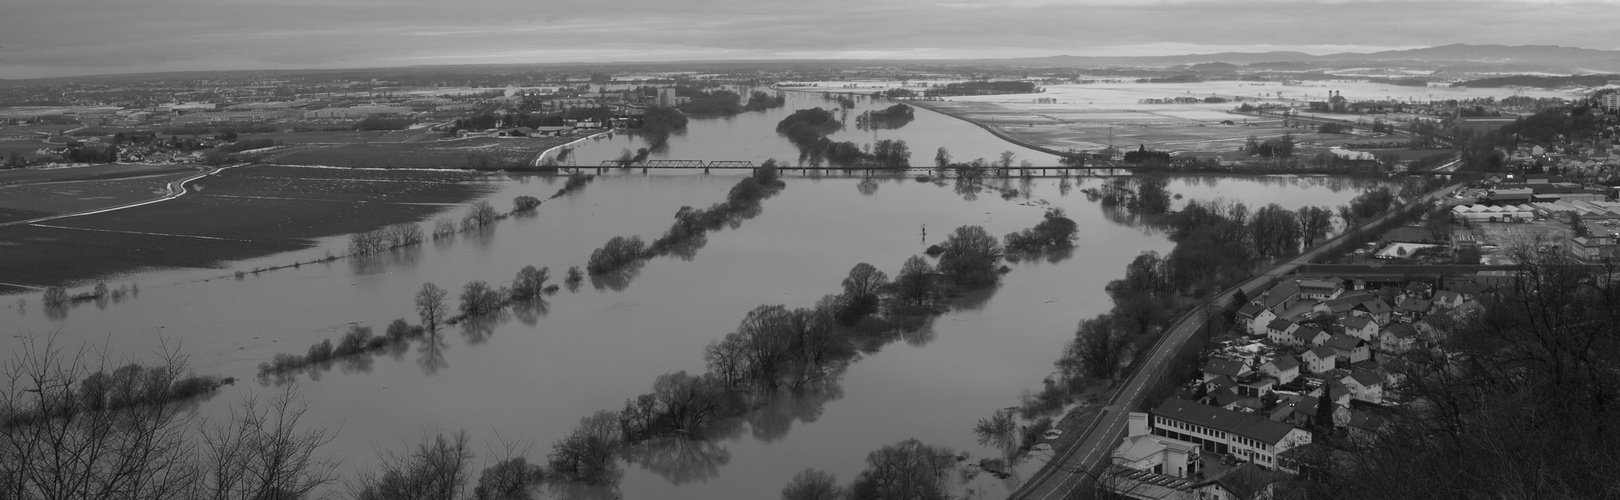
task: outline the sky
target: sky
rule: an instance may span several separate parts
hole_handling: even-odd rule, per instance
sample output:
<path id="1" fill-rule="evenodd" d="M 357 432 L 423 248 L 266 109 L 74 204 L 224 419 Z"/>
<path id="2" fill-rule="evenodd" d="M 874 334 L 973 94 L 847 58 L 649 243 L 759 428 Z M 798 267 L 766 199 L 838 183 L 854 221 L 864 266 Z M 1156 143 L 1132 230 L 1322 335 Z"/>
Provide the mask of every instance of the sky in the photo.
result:
<path id="1" fill-rule="evenodd" d="M 761 59 L 892 59 L 1003 58 L 1060 55 L 1164 55 L 1229 51 L 1297 50 L 1317 54 L 1411 48 L 1451 44 L 1545 44 L 1609 50 L 1620 49 L 1620 0 L 700 0 L 0 0 L 0 79 L 185 70 L 337 68 L 456 64 L 608 62 Z"/>

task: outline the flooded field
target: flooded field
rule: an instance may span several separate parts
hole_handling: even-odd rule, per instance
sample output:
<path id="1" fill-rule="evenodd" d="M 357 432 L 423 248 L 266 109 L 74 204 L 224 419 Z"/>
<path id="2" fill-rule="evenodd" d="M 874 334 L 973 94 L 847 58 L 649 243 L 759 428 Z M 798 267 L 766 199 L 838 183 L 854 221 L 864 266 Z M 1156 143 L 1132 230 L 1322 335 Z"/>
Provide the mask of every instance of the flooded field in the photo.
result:
<path id="1" fill-rule="evenodd" d="M 812 466 L 852 480 L 870 450 L 910 438 L 988 458 L 1000 451 L 979 446 L 971 431 L 975 421 L 1019 402 L 1020 392 L 1038 388 L 1079 321 L 1112 306 L 1104 288 L 1141 251 L 1169 251 L 1165 236 L 1089 199 L 1081 192 L 1106 178 L 995 180 L 997 192 L 897 177 L 812 178 L 790 171 L 783 190 L 737 226 L 709 234 L 704 245 L 685 257 L 655 257 L 624 281 L 591 281 L 549 297 L 537 307 L 511 308 L 490 318 L 449 327 L 442 340 L 291 377 L 309 410 L 304 423 L 324 426 L 336 435 L 325 449 L 341 461 L 345 476 L 373 469 L 380 451 L 400 450 L 427 434 L 465 430 L 472 436 L 479 471 L 510 443 L 532 463 L 543 462 L 552 444 L 597 410 L 617 410 L 665 373 L 704 371 L 703 346 L 734 330 L 747 312 L 764 303 L 808 308 L 824 295 L 837 292 L 850 268 L 865 261 L 890 274 L 960 225 L 980 225 L 998 236 L 1033 226 L 1049 208 L 1061 208 L 1080 225 L 1078 247 L 1067 257 L 1016 262 L 995 289 L 962 297 L 929 327 L 864 354 L 823 390 L 752 413 L 729 434 L 638 454 L 615 484 L 600 488 L 547 490 L 552 497 L 660 499 L 773 498 L 795 473 Z M 523 265 L 546 266 L 557 277 L 569 266 L 584 266 L 592 251 L 613 236 L 658 237 L 682 206 L 704 207 L 724 199 L 738 175 L 645 175 L 615 168 L 578 193 L 544 203 L 534 215 L 504 219 L 487 228 L 379 255 L 242 275 L 233 272 L 314 260 L 344 250 L 347 236 L 320 237 L 311 247 L 204 268 L 156 269 L 124 275 L 111 285 L 136 284 L 140 291 L 115 301 L 92 301 L 47 315 L 35 294 L 3 297 L 0 312 L 8 329 L 0 348 L 15 353 L 27 338 L 54 338 L 58 346 L 104 346 L 118 361 L 153 360 L 164 346 L 183 352 L 196 372 L 239 379 L 199 407 L 201 416 L 219 419 L 239 397 L 282 390 L 277 381 L 256 379 L 257 366 L 280 353 L 298 354 L 359 324 L 380 331 L 395 318 L 415 319 L 411 295 L 425 282 L 455 291 L 471 280 L 507 284 Z M 796 97 L 786 110 L 696 121 L 656 156 L 707 160 L 789 158 L 796 150 L 769 127 L 794 106 L 827 105 L 818 98 Z M 1343 204 L 1377 181 L 1324 177 L 1177 177 L 1169 187 L 1184 200 L 1222 198 L 1289 207 Z M 929 162 L 934 148 L 946 146 L 959 157 L 990 157 L 1014 147 L 963 121 L 919 110 L 917 121 L 877 135 L 912 142 L 913 164 Z M 546 198 L 561 187 L 562 178 L 525 175 L 476 179 L 481 198 L 504 208 L 518 195 Z M 591 164 L 643 143 L 641 137 L 623 135 L 585 143 L 573 152 L 578 163 Z M 964 496 L 998 499 L 1022 480 L 981 475 L 956 486 Z M 256 196 L 321 198 L 320 184 L 271 184 Z M 442 205 L 418 217 L 423 225 L 438 217 L 461 218 L 464 207 Z M 874 132 L 845 129 L 834 139 L 861 140 Z M 310 177 L 289 169 L 275 171 L 295 179 Z"/>

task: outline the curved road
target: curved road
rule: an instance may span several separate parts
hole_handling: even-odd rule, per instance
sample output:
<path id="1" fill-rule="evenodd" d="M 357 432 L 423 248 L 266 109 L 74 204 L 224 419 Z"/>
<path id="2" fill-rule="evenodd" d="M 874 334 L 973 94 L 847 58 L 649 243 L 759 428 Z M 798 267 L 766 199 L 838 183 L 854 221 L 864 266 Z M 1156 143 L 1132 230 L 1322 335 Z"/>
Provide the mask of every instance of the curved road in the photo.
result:
<path id="1" fill-rule="evenodd" d="M 212 168 L 192 176 L 170 182 L 166 186 L 164 195 L 154 199 L 147 200 L 120 205 L 70 213 L 60 214 L 25 220 L 6 222 L 0 222 L 0 227 L 32 224 L 57 219 L 96 214 L 137 207 L 174 199 L 187 193 L 186 184 L 201 178 L 215 174 L 224 170 L 243 165 L 239 164 L 227 167 Z"/>
<path id="2" fill-rule="evenodd" d="M 1392 210 L 1384 215 L 1324 242 L 1316 247 L 1276 266 L 1269 270 L 1217 295 L 1195 308 L 1177 317 L 1149 353 L 1147 359 L 1132 372 L 1097 418 L 1078 440 L 1073 441 L 1027 482 L 1009 497 L 1014 500 L 1057 500 L 1069 497 L 1071 492 L 1082 484 L 1093 470 L 1101 466 L 1124 436 L 1128 413 L 1140 403 L 1142 394 L 1180 348 L 1199 328 L 1200 311 L 1213 304 L 1225 304 L 1239 288 L 1252 298 L 1272 279 L 1288 274 L 1317 257 L 1345 238 L 1394 216 L 1398 211 Z M 1403 210 L 1417 203 L 1427 203 L 1464 184 L 1454 183 L 1425 194 L 1420 198 L 1402 206 Z"/>

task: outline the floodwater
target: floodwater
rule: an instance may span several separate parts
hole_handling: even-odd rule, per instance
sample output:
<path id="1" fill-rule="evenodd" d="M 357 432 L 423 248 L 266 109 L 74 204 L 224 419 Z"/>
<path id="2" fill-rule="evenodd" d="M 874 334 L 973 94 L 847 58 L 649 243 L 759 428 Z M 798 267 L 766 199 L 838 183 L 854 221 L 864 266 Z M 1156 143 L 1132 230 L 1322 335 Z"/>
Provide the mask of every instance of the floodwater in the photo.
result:
<path id="1" fill-rule="evenodd" d="M 759 164 L 769 157 L 790 165 L 802 165 L 798 148 L 775 132 L 775 125 L 795 110 L 819 107 L 838 112 L 840 104 L 820 94 L 788 91 L 785 107 L 721 118 L 693 119 L 686 133 L 670 136 L 666 149 L 652 151 L 651 160 L 750 161 Z M 870 144 L 884 139 L 905 140 L 912 154 L 911 165 L 917 168 L 933 167 L 936 150 L 944 146 L 957 161 L 966 162 L 980 157 L 988 161 L 997 160 L 1003 151 L 1015 153 L 1014 164 L 1026 159 L 1038 166 L 1057 166 L 1058 157 L 1002 141 L 974 125 L 942 114 L 914 107 L 915 120 L 896 129 L 864 130 L 857 126 L 857 118 L 862 112 L 892 106 L 896 101 L 875 101 L 862 97 L 853 108 L 839 114 L 845 117 L 846 127 L 828 136 L 831 140 Z M 586 141 L 573 150 L 574 164 L 581 166 L 598 166 L 603 160 L 618 159 L 623 152 L 651 146 L 647 139 L 637 135 L 620 133 L 612 137 Z M 569 164 L 566 156 L 561 163 Z"/>
<path id="2" fill-rule="evenodd" d="M 494 319 L 446 328 L 441 343 L 297 377 L 297 392 L 310 406 L 303 423 L 324 426 L 337 436 L 324 450 L 344 461 L 339 471 L 350 477 L 373 466 L 379 451 L 401 450 L 427 434 L 465 429 L 472 437 L 479 471 L 511 447 L 536 464 L 583 417 L 649 391 L 659 374 L 703 371 L 702 347 L 733 330 L 748 311 L 763 303 L 807 308 L 823 295 L 837 292 L 850 267 L 865 261 L 889 273 L 961 224 L 979 224 L 998 236 L 1033 226 L 1047 206 L 1061 207 L 1080 224 L 1079 245 L 1068 259 L 1019 262 L 995 290 L 966 297 L 926 329 L 853 362 L 831 391 L 754 414 L 736 434 L 657 453 L 648 466 L 627 463 L 617 487 L 567 495 L 638 499 L 773 498 L 796 472 L 812 467 L 832 472 L 844 483 L 858 474 L 868 451 L 909 438 L 971 452 L 975 459 L 1000 455 L 975 443 L 972 425 L 997 409 L 1017 405 L 1020 391 L 1038 389 L 1078 321 L 1110 308 L 1104 288 L 1139 251 L 1170 251 L 1165 235 L 1123 222 L 1079 191 L 1103 179 L 1004 181 L 1027 195 L 1007 199 L 992 190 L 964 196 L 953 187 L 909 179 L 808 178 L 790 172 L 785 189 L 739 227 L 712 233 L 690 259 L 653 258 L 629 282 L 593 283 L 549 297 L 545 307 L 508 310 Z M 140 295 L 104 305 L 83 303 L 57 317 L 44 314 L 35 295 L 20 312 L 10 298 L 0 301 L 4 351 L 15 352 L 27 337 L 55 336 L 57 346 L 105 345 L 116 361 L 155 360 L 164 345 L 184 354 L 197 372 L 241 379 L 199 407 L 203 417 L 218 417 L 242 396 L 280 390 L 255 380 L 256 366 L 278 353 L 302 353 L 313 343 L 337 337 L 353 323 L 369 325 L 378 333 L 394 318 L 414 319 L 411 295 L 426 281 L 454 291 L 472 279 L 504 284 L 524 265 L 548 266 L 556 280 L 613 235 L 659 236 L 682 205 L 704 206 L 721 201 L 738 175 L 645 175 L 616 170 L 577 193 L 542 205 L 536 215 L 503 220 L 487 230 L 388 254 L 233 278 L 230 272 L 315 259 L 343 249 L 344 237 L 328 238 L 318 248 L 235 263 L 229 269 L 148 271 L 119 281 L 139 283 Z M 1188 199 L 1226 198 L 1288 206 L 1344 204 L 1367 183 L 1331 177 L 1185 178 L 1172 181 L 1170 189 Z M 754 129 L 777 112 L 693 121 L 686 135 L 670 140 L 669 158 L 710 160 L 780 158 L 794 151 L 786 140 Z M 914 163 L 937 144 L 985 158 L 1012 147 L 964 122 L 918 110 L 918 120 L 901 129 L 879 132 L 913 143 Z M 515 195 L 547 196 L 561 186 L 557 178 L 518 176 L 493 180 L 492 203 L 504 209 Z M 981 475 L 959 491 L 976 497 L 1001 498 L 1017 484 Z M 581 147 L 580 158 L 609 159 L 641 139 L 618 137 Z"/>

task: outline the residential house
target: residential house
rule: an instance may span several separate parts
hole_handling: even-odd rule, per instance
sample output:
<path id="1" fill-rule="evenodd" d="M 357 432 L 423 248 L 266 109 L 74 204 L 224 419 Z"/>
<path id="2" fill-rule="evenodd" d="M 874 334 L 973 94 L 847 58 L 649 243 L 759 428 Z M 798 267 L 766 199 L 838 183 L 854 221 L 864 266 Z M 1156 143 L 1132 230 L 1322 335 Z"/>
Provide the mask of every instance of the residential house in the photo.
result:
<path id="1" fill-rule="evenodd" d="M 1432 307 L 1432 302 L 1426 299 L 1409 296 L 1400 301 L 1395 308 L 1395 314 L 1401 322 L 1409 323 L 1421 318 L 1429 312 Z"/>
<path id="2" fill-rule="evenodd" d="M 1407 282 L 1402 292 L 1408 297 L 1415 297 L 1425 299 L 1429 299 L 1433 291 L 1433 285 L 1429 283 L 1417 281 Z"/>
<path id="3" fill-rule="evenodd" d="M 1444 290 L 1435 293 L 1431 301 L 1432 307 L 1437 307 L 1443 309 L 1451 309 L 1459 307 L 1466 301 L 1463 295 L 1457 292 L 1449 290 Z"/>
<path id="4" fill-rule="evenodd" d="M 1343 284 L 1342 280 L 1300 280 L 1298 284 L 1299 296 L 1304 299 L 1319 300 L 1326 300 L 1334 298 L 1340 295 L 1343 291 Z"/>
<path id="5" fill-rule="evenodd" d="M 1378 297 L 1374 297 L 1362 302 L 1356 306 L 1352 308 L 1351 314 L 1354 316 L 1361 316 L 1370 318 L 1380 325 L 1385 325 L 1390 322 L 1393 309 L 1390 307 L 1388 302 Z"/>
<path id="6" fill-rule="evenodd" d="M 1345 334 L 1352 336 L 1366 342 L 1375 342 L 1379 332 L 1379 325 L 1369 317 L 1352 315 L 1343 319 L 1341 322 Z"/>
<path id="7" fill-rule="evenodd" d="M 1301 358 L 1305 365 L 1305 369 L 1309 372 L 1318 374 L 1333 370 L 1336 366 L 1337 353 L 1333 348 L 1325 346 L 1319 346 L 1303 353 Z"/>
<path id="8" fill-rule="evenodd" d="M 1288 395 L 1280 398 L 1276 407 L 1270 413 L 1270 418 L 1297 426 L 1307 428 L 1315 424 L 1320 398 L 1316 396 L 1302 395 Z M 1345 406 L 1335 405 L 1331 410 L 1333 418 L 1336 424 L 1342 424 L 1348 420 L 1350 410 Z"/>
<path id="9" fill-rule="evenodd" d="M 1260 372 L 1252 372 L 1247 375 L 1236 380 L 1237 384 L 1235 388 L 1240 396 L 1250 398 L 1260 398 L 1273 393 L 1279 381 Z"/>
<path id="10" fill-rule="evenodd" d="M 1311 325 L 1306 325 L 1298 327 L 1285 343 L 1288 345 L 1298 346 L 1307 348 L 1319 346 L 1326 342 L 1330 337 L 1330 335 L 1318 327 Z"/>
<path id="11" fill-rule="evenodd" d="M 1298 378 L 1300 374 L 1300 363 L 1294 356 L 1285 354 L 1273 359 L 1262 365 L 1260 371 L 1275 379 L 1281 384 L 1287 384 Z"/>
<path id="12" fill-rule="evenodd" d="M 1237 412 L 1172 398 L 1165 401 L 1152 411 L 1150 423 L 1152 434 L 1198 444 L 1207 452 L 1233 455 L 1266 468 L 1275 468 L 1276 455 L 1290 448 L 1310 442 L 1310 433 L 1291 425 L 1255 415 Z"/>
<path id="13" fill-rule="evenodd" d="M 1300 299 L 1299 286 L 1294 281 L 1285 281 L 1263 293 L 1259 298 L 1254 299 L 1251 303 L 1257 304 L 1278 315 Z"/>
<path id="14" fill-rule="evenodd" d="M 1380 349 L 1385 352 L 1392 353 L 1400 353 L 1405 352 L 1415 347 L 1418 339 L 1418 332 L 1411 324 L 1403 323 L 1397 323 L 1385 328 L 1380 334 L 1379 339 Z"/>
<path id="15" fill-rule="evenodd" d="M 1383 376 L 1372 370 L 1355 370 L 1337 380 L 1350 390 L 1349 391 L 1353 399 L 1381 404 L 1383 400 L 1383 386 L 1385 381 Z"/>
<path id="16" fill-rule="evenodd" d="M 1204 382 L 1209 382 L 1220 376 L 1225 376 L 1235 380 L 1250 374 L 1252 370 L 1247 363 L 1241 360 L 1237 360 L 1220 358 L 1211 358 L 1205 364 L 1202 369 Z"/>
<path id="17" fill-rule="evenodd" d="M 1337 379 L 1326 380 L 1326 382 L 1323 387 L 1310 394 L 1319 398 L 1324 398 L 1324 394 L 1328 394 L 1332 397 L 1325 398 L 1330 400 L 1338 407 L 1350 407 L 1353 396 L 1352 392 L 1347 386 Z"/>
<path id="18" fill-rule="evenodd" d="M 1369 344 L 1358 338 L 1347 335 L 1339 335 L 1331 338 L 1322 345 L 1333 349 L 1337 358 L 1336 364 L 1340 366 L 1346 366 L 1368 360 L 1371 356 Z"/>
<path id="19" fill-rule="evenodd" d="M 1268 323 L 1266 332 L 1268 337 L 1273 343 L 1281 345 L 1289 345 L 1292 338 L 1292 334 L 1299 328 L 1299 325 L 1291 321 L 1280 319 L 1275 319 Z"/>
<path id="20" fill-rule="evenodd" d="M 1276 318 L 1276 314 L 1269 310 L 1257 304 L 1249 303 L 1240 308 L 1236 315 L 1236 322 L 1247 330 L 1251 336 L 1267 336 L 1267 325 Z"/>
<path id="21" fill-rule="evenodd" d="M 1367 300 L 1375 298 L 1370 294 L 1365 292 L 1346 292 L 1334 298 L 1322 301 L 1313 307 L 1313 312 L 1320 314 L 1326 314 L 1339 317 L 1349 314 L 1354 307 Z"/>

